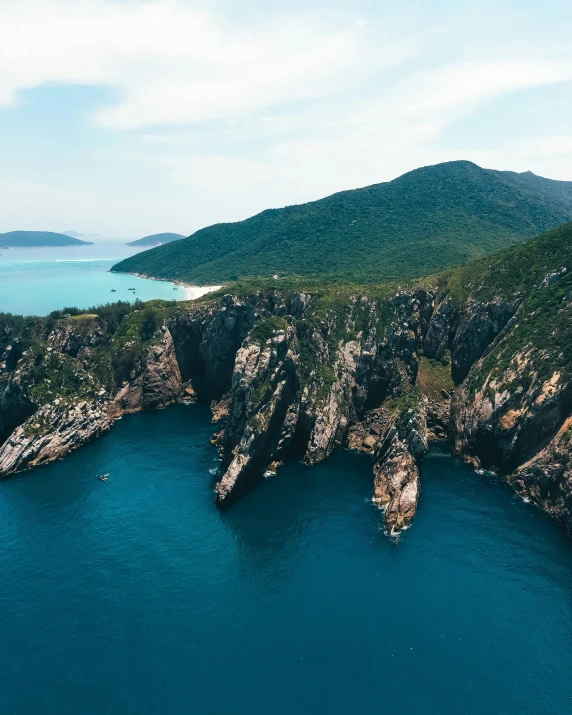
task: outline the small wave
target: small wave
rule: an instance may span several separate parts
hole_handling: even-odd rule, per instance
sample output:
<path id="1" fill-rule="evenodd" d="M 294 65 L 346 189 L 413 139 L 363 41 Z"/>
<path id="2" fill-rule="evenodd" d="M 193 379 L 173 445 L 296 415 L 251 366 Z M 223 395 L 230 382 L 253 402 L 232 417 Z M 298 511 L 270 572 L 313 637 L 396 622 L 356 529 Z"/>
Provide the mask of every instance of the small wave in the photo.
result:
<path id="1" fill-rule="evenodd" d="M 481 476 L 492 477 L 496 477 L 498 476 L 496 472 L 492 470 L 485 469 L 479 468 L 481 469 L 475 469 L 475 473 Z"/>

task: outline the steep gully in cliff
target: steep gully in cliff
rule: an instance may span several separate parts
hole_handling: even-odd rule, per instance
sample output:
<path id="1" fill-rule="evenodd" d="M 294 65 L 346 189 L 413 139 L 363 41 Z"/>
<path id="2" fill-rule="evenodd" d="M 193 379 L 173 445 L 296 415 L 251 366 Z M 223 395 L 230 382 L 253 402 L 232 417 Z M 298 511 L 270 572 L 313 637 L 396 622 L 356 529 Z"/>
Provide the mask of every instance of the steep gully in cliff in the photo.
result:
<path id="1" fill-rule="evenodd" d="M 566 449 L 569 441 L 570 386 L 555 376 L 533 379 L 527 391 L 502 393 L 501 382 L 474 389 L 470 380 L 512 325 L 520 303 L 497 300 L 458 307 L 448 296 L 438 296 L 435 290 L 418 288 L 375 299 L 358 295 L 325 304 L 321 297 L 300 291 L 285 295 L 275 291 L 198 302 L 170 313 L 122 384 L 113 389 L 102 385 L 90 370 L 100 328 L 95 324 L 78 340 L 72 327 L 56 328 L 48 339 L 50 353 L 75 360 L 91 387 L 85 396 L 52 399 L 38 405 L 27 386 L 25 357 L 4 359 L 5 382 L 0 397 L 0 423 L 6 439 L 0 450 L 0 475 L 4 476 L 57 459 L 108 430 L 122 414 L 161 407 L 175 401 L 200 399 L 211 403 L 217 431 L 212 440 L 220 447 L 221 467 L 214 498 L 220 506 L 230 503 L 265 475 L 275 472 L 286 458 L 301 458 L 308 466 L 327 458 L 337 446 L 363 451 L 372 458 L 374 502 L 384 509 L 387 531 L 394 533 L 412 523 L 420 492 L 419 464 L 431 441 L 450 438 L 454 452 L 478 466 L 492 467 L 504 473 L 515 489 L 540 504 L 570 529 L 571 491 Z M 426 391 L 422 373 L 428 363 L 450 369 L 457 387 L 452 398 L 448 390 Z M 490 396 L 491 389 L 502 395 L 500 400 Z"/>

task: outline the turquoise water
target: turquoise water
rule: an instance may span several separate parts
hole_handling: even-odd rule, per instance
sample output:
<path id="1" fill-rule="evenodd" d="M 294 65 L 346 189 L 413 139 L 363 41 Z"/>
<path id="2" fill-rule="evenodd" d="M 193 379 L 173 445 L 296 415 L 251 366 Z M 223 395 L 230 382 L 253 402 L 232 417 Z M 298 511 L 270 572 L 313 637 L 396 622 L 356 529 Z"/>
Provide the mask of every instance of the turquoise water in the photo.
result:
<path id="1" fill-rule="evenodd" d="M 533 507 L 518 500 L 501 481 L 476 474 L 450 457 L 434 452 L 424 461 L 420 507 L 413 527 L 396 544 L 383 535 L 380 513 L 371 504 L 372 479 L 368 460 L 345 452 L 312 469 L 293 462 L 223 513 L 211 504 L 216 451 L 207 444 L 212 428 L 206 408 L 177 406 L 168 410 L 122 419 L 109 435 L 57 463 L 0 483 L 0 579 L 0 712 L 20 715 L 275 714 L 404 713 L 408 715 L 566 713 L 572 712 L 572 549 L 556 525 Z M 110 472 L 108 483 L 94 479 L 101 472 Z"/>
<path id="2" fill-rule="evenodd" d="M 138 251 L 122 245 L 109 243 L 91 246 L 52 248 L 39 248 L 0 250 L 0 312 L 9 312 L 28 315 L 45 315 L 54 310 L 72 306 L 85 308 L 119 300 L 182 299 L 186 297 L 184 289 L 167 282 L 147 280 L 127 275 L 110 273 L 109 269 L 121 259 Z M 127 289 L 136 288 L 135 293 Z"/>

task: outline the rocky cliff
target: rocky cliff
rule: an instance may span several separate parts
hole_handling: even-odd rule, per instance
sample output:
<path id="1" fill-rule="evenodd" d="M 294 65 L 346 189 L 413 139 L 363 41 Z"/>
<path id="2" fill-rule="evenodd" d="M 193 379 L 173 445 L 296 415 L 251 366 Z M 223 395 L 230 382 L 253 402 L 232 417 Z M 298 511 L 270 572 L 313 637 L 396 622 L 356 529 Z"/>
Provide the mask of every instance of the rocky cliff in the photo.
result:
<path id="1" fill-rule="evenodd" d="M 221 449 L 221 469 L 214 496 L 221 506 L 235 499 L 266 473 L 274 472 L 286 458 L 297 457 L 312 465 L 328 457 L 334 448 L 347 445 L 348 431 L 384 403 L 388 421 L 401 423 L 406 401 L 409 412 L 405 424 L 425 424 L 425 405 L 408 399 L 418 373 L 418 358 L 433 312 L 434 294 L 423 287 L 408 291 L 384 292 L 377 296 L 269 290 L 242 295 L 228 295 L 183 306 L 158 306 L 151 320 L 148 308 L 131 311 L 111 331 L 103 315 L 67 316 L 26 326 L 29 333 L 17 360 L 4 361 L 0 394 L 5 440 L 0 449 L 0 474 L 7 475 L 57 459 L 103 433 L 124 413 L 158 408 L 188 396 L 188 391 L 213 404 L 213 412 L 221 426 L 215 440 Z M 413 430 L 414 438 L 401 433 L 397 439 L 380 430 L 367 441 L 375 465 L 376 485 L 388 475 L 397 447 L 409 458 L 408 466 L 419 481 L 416 464 L 426 447 L 426 439 Z M 407 496 L 407 515 L 392 516 L 401 493 L 411 490 L 406 480 L 399 484 L 393 478 L 387 528 L 399 528 L 409 523 L 416 507 Z M 376 502 L 385 508 L 388 502 L 379 498 Z"/>
<path id="2" fill-rule="evenodd" d="M 572 276 L 567 269 L 572 226 L 487 260 L 411 286 L 328 286 L 237 289 L 187 304 L 158 303 L 102 309 L 97 315 L 53 316 L 49 319 L 6 319 L 0 326 L 0 430 L 0 475 L 4 476 L 56 459 L 105 432 L 124 413 L 159 408 L 179 399 L 198 399 L 212 404 L 217 432 L 212 441 L 220 447 L 220 470 L 215 487 L 215 501 L 226 506 L 291 457 L 311 465 L 327 458 L 335 448 L 346 447 L 368 454 L 372 462 L 372 501 L 384 510 L 387 532 L 395 533 L 412 523 L 421 490 L 419 464 L 431 440 L 450 440 L 453 452 L 471 463 L 503 473 L 512 486 L 571 529 L 572 492 L 568 456 L 572 402 L 572 346 L 569 341 L 572 299 Z"/>
<path id="3" fill-rule="evenodd" d="M 62 321 L 49 333 L 44 341 L 33 340 L 10 371 L 5 361 L 0 386 L 0 412 L 8 437 L 0 447 L 0 476 L 4 476 L 56 460 L 108 431 L 114 421 L 126 413 L 162 407 L 175 401 L 183 395 L 183 386 L 170 333 L 166 325 L 160 328 L 151 342 L 130 367 L 129 378 L 120 385 L 109 387 L 98 373 L 93 353 L 86 349 L 86 343 L 92 349 L 104 334 L 101 323 L 90 318 L 78 324 Z M 129 352 L 130 345 L 128 341 L 121 349 Z"/>

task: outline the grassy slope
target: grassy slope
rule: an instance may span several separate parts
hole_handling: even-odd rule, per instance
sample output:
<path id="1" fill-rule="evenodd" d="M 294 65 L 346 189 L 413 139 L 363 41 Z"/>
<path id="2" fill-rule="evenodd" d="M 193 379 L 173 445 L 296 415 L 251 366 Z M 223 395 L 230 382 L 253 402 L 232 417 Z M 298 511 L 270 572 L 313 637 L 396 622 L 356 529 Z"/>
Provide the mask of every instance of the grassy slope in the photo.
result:
<path id="1" fill-rule="evenodd" d="M 572 221 L 537 237 L 488 257 L 444 272 L 437 277 L 437 281 L 448 289 L 458 301 L 463 301 L 470 297 L 475 300 L 485 301 L 500 297 L 510 300 L 519 297 L 526 296 L 536 289 L 547 275 L 564 267 L 572 272 Z"/>
<path id="2" fill-rule="evenodd" d="M 320 275 L 328 279 L 371 282 L 425 275 L 496 251 L 572 219 L 572 182 L 551 181 L 534 175 L 484 170 L 469 162 L 451 162 L 413 171 L 391 182 L 337 194 L 316 202 L 266 211 L 242 222 L 216 225 L 203 229 L 187 239 L 141 253 L 118 264 L 113 270 L 142 273 L 162 278 L 179 279 L 199 284 L 217 283 L 247 276 L 269 276 L 273 274 Z"/>
<path id="3" fill-rule="evenodd" d="M 488 376 L 502 376 L 517 353 L 527 353 L 529 361 L 528 373 L 533 371 L 544 377 L 550 376 L 557 370 L 566 376 L 572 375 L 572 223 L 567 223 L 559 228 L 488 258 L 447 272 L 436 278 L 442 288 L 449 291 L 457 301 L 488 301 L 500 298 L 511 300 L 518 298 L 522 300 L 514 321 L 501 335 L 495 348 L 472 373 L 470 380 L 472 390 L 482 385 Z M 556 282 L 546 285 L 545 278 L 553 273 L 559 273 L 563 268 L 567 269 Z"/>

